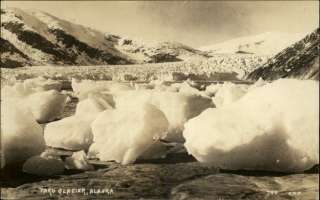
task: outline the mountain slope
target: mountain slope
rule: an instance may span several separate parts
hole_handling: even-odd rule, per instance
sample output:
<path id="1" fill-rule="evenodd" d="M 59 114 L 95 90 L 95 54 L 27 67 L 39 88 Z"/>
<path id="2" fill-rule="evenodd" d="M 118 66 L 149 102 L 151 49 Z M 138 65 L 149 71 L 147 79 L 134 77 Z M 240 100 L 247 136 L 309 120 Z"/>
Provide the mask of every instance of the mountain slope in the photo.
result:
<path id="1" fill-rule="evenodd" d="M 36 17 L 38 12 L 26 12 L 19 9 L 7 9 L 1 11 L 1 37 L 9 42 L 26 55 L 30 56 L 33 65 L 38 65 L 42 64 L 55 65 L 104 64 L 130 63 L 119 53 L 117 53 L 106 48 L 94 47 L 91 45 L 81 41 L 83 37 L 72 36 L 78 31 L 81 33 L 86 29 L 83 26 L 81 31 L 79 26 L 54 18 L 47 14 L 41 14 L 51 19 L 51 23 L 46 23 L 42 18 Z M 57 26 L 53 26 L 52 23 L 58 24 Z M 74 30 L 72 33 L 69 29 Z"/>
<path id="2" fill-rule="evenodd" d="M 200 50 L 209 52 L 210 54 L 233 53 L 245 53 L 263 55 L 273 55 L 303 38 L 304 34 L 280 33 L 282 32 L 269 32 L 261 34 L 252 36 L 238 38 L 234 39 L 214 45 L 210 46 L 201 47 Z"/>
<path id="3" fill-rule="evenodd" d="M 0 47 L 1 45 L 0 52 L 1 56 L 0 65 L 6 68 L 9 68 L 13 66 L 21 67 L 30 63 L 30 60 L 27 55 L 24 54 L 20 51 L 8 41 L 4 39 L 0 38 Z"/>
<path id="4" fill-rule="evenodd" d="M 178 61 L 182 60 L 180 56 L 188 53 L 192 56 L 197 56 L 204 57 L 202 52 L 180 45 L 169 43 L 170 45 L 164 46 L 160 43 L 156 43 L 148 46 L 143 43 L 134 42 L 140 47 L 139 51 L 128 51 L 122 47 L 131 45 L 122 42 L 130 40 L 111 34 L 105 34 L 96 30 L 63 20 L 44 12 L 8 8 L 6 9 L 1 9 L 1 42 L 6 41 L 6 45 L 12 46 L 18 51 L 27 56 L 26 60 L 16 59 L 8 65 L 1 64 L 1 67 L 17 67 L 29 65 L 96 65 L 119 64 L 127 64 L 151 62 L 159 62 Z M 6 48 L 2 47 L 2 52 L 10 55 L 10 51 Z M 5 57 L 1 55 L 1 60 Z"/>
<path id="5" fill-rule="evenodd" d="M 287 48 L 269 60 L 266 64 L 250 73 L 246 78 L 252 80 L 257 80 L 261 77 L 265 80 L 274 80 L 285 77 L 289 78 L 308 79 L 315 79 L 319 80 L 319 55 L 320 33 L 320 29 L 318 28 L 313 32 L 308 35 L 304 38 L 293 45 Z"/>

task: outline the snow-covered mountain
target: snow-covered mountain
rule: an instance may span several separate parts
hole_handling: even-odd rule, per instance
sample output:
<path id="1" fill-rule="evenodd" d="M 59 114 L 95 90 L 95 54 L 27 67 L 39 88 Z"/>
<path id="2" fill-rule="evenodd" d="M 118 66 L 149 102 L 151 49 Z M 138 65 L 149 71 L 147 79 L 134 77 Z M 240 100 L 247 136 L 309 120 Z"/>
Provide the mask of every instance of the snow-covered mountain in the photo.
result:
<path id="1" fill-rule="evenodd" d="M 277 54 L 261 67 L 258 68 L 248 75 L 246 79 L 257 80 L 261 77 L 265 80 L 275 80 L 281 78 L 287 78 L 310 79 L 314 79 L 319 80 L 319 68 L 320 30 L 319 28 L 309 34 L 301 40 Z"/>
<path id="2" fill-rule="evenodd" d="M 214 45 L 201 47 L 200 50 L 209 52 L 210 54 L 233 53 L 243 53 L 263 55 L 274 55 L 289 46 L 303 38 L 306 34 L 299 34 L 276 32 L 267 32 L 262 34 L 251 36 L 237 38 L 220 43 Z"/>
<path id="3" fill-rule="evenodd" d="M 16 8 L 1 9 L 1 67 L 16 67 L 32 65 L 92 65 L 123 64 L 180 61 L 192 57 L 205 57 L 204 53 L 181 44 L 177 43 L 163 42 L 148 43 L 137 40 L 130 39 L 107 33 L 103 33 L 99 31 L 63 20 L 44 12 L 38 11 L 16 9 Z"/>

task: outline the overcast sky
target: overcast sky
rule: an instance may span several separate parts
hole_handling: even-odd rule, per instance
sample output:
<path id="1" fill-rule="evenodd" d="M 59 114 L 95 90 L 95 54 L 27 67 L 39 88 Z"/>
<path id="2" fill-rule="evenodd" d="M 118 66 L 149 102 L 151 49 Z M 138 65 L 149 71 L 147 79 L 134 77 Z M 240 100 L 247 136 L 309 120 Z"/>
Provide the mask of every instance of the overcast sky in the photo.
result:
<path id="1" fill-rule="evenodd" d="M 146 1 L 122 1 L 118 2 L 112 1 L 32 1 L 1 1 L 1 7 L 15 7 L 27 9 L 36 9 L 48 12 L 58 17 L 62 18 L 103 31 L 130 37 L 137 37 L 148 40 L 169 40 L 178 41 L 196 47 L 215 43 L 237 37 L 257 34 L 271 31 L 292 32 L 310 32 L 319 26 L 319 21 L 318 9 L 319 5 L 319 1 L 206 1 L 177 1 L 173 2 L 165 1 L 164 2 L 158 1 L 154 2 Z"/>

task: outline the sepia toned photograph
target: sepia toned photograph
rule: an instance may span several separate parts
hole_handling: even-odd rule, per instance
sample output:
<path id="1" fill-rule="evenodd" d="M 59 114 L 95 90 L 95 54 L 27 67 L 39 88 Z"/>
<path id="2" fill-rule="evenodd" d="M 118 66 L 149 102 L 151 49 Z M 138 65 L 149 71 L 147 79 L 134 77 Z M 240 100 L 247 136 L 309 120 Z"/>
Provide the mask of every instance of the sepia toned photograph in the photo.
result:
<path id="1" fill-rule="evenodd" d="M 233 0 L 145 1 L 76 1 L 31 1 L 1 0 L 1 34 L 0 41 L 1 99 L 0 199 L 7 200 L 106 200 L 110 199 L 199 200 L 319 200 L 319 58 L 320 50 L 319 1 L 298 0 L 294 1 L 237 1 Z"/>

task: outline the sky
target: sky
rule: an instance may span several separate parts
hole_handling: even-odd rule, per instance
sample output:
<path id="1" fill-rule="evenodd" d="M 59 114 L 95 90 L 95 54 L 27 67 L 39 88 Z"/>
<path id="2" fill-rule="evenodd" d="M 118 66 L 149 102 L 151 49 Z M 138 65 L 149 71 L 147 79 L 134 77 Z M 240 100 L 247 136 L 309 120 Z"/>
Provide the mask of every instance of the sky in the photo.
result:
<path id="1" fill-rule="evenodd" d="M 319 26 L 319 1 L 90 1 L 1 1 L 1 8 L 10 7 L 15 7 L 25 9 L 34 9 L 44 11 L 61 18 L 102 31 L 129 37 L 140 38 L 145 40 L 172 41 L 177 41 L 195 47 L 199 47 L 209 45 L 238 37 L 260 34 L 260 33 L 276 31 L 282 32 L 303 33 L 311 32 Z"/>

